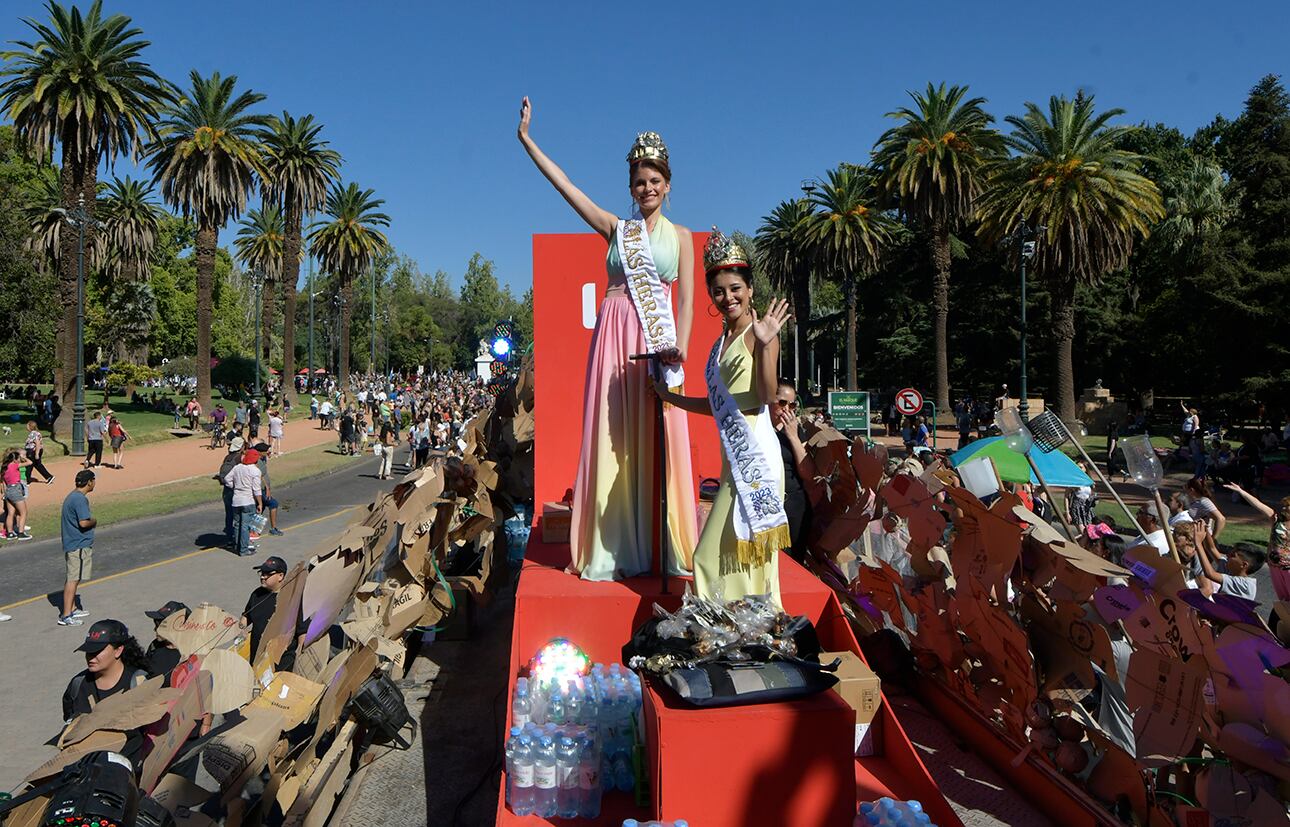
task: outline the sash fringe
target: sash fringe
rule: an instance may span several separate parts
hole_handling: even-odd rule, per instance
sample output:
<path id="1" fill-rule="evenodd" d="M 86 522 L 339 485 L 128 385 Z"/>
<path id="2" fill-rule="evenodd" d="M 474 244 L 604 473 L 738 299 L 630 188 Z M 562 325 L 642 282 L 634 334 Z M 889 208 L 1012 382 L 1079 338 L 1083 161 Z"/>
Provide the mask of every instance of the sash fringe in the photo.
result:
<path id="1" fill-rule="evenodd" d="M 781 524 L 756 534 L 749 540 L 737 539 L 737 553 L 740 565 L 746 568 L 770 565 L 771 558 L 782 549 L 791 546 L 791 535 L 787 524 Z"/>

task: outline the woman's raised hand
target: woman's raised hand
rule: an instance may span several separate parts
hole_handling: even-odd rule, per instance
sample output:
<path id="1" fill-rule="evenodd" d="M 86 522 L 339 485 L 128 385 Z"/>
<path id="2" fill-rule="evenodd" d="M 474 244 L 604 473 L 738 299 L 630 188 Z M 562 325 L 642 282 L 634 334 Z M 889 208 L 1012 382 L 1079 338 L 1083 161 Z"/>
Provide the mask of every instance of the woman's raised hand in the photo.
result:
<path id="1" fill-rule="evenodd" d="M 755 338 L 760 344 L 765 345 L 776 340 L 781 330 L 791 316 L 788 302 L 783 299 L 773 299 L 767 308 L 766 315 L 759 318 L 756 310 L 752 308 L 753 318 L 752 326 Z"/>
<path id="2" fill-rule="evenodd" d="M 531 120 L 532 107 L 528 96 L 523 96 L 520 109 L 520 120 L 517 129 L 517 136 L 522 140 L 528 136 L 529 127 Z"/>

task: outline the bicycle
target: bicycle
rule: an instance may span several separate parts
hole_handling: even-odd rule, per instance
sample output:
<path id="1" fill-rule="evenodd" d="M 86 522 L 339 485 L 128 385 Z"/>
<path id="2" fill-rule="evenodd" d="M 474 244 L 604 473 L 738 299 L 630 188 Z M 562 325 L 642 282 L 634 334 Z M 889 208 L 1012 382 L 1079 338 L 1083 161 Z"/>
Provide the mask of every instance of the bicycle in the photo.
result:
<path id="1" fill-rule="evenodd" d="M 226 432 L 223 423 L 214 423 L 210 424 L 211 434 L 210 448 L 213 450 L 223 448 L 225 445 Z"/>

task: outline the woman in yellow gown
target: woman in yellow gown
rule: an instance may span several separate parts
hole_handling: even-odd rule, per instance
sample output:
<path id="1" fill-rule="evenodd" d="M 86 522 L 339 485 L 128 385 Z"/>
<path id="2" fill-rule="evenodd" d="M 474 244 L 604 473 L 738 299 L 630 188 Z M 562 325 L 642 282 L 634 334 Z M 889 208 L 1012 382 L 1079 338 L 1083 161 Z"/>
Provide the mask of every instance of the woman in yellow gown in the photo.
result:
<path id="1" fill-rule="evenodd" d="M 710 353 L 707 372 L 708 398 L 683 397 L 656 383 L 654 388 L 664 401 L 683 409 L 715 416 L 724 454 L 720 487 L 694 553 L 695 588 L 702 597 L 736 600 L 751 594 L 769 595 L 776 605 L 780 605 L 777 560 L 779 550 L 790 544 L 787 522 L 783 509 L 784 473 L 777 440 L 768 409 L 777 392 L 778 336 L 789 315 L 787 301 L 773 299 L 761 318 L 752 307 L 751 273 L 744 250 L 715 229 L 704 250 L 705 278 L 710 299 L 724 320 L 724 332 Z"/>

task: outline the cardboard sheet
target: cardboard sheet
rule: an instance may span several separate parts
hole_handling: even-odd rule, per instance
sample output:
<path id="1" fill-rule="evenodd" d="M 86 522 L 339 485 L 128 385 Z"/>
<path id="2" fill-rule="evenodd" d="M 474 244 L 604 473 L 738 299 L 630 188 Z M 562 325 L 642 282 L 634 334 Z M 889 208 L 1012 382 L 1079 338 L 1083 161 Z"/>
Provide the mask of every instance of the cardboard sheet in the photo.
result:
<path id="1" fill-rule="evenodd" d="M 170 615 L 157 628 L 157 636 L 174 644 L 185 658 L 193 654 L 205 654 L 215 648 L 231 648 L 240 634 L 240 618 L 230 614 L 219 607 L 208 603 L 202 603 L 186 614 L 177 612 Z"/>
<path id="2" fill-rule="evenodd" d="M 175 817 L 177 827 L 212 827 L 216 823 L 209 817 L 197 812 L 197 808 L 211 797 L 210 793 L 179 775 L 168 774 L 162 777 L 152 795 L 158 803 Z"/>
<path id="3" fill-rule="evenodd" d="M 1126 702 L 1135 715 L 1133 724 L 1138 762 L 1142 767 L 1161 767 L 1173 762 L 1178 756 L 1187 754 L 1199 733 L 1199 721 L 1203 704 L 1202 689 L 1208 672 L 1196 661 L 1187 662 L 1145 649 L 1139 649 L 1131 656 L 1126 685 Z"/>
<path id="4" fill-rule="evenodd" d="M 59 738 L 58 745 L 62 748 L 78 743 L 96 731 L 124 732 L 144 727 L 159 721 L 169 710 L 180 694 L 180 690 L 163 687 L 163 678 L 159 676 L 148 680 L 136 687 L 110 696 L 95 706 L 90 713 L 76 717 Z"/>
<path id="5" fill-rule="evenodd" d="M 318 701 L 326 687 L 290 672 L 281 671 L 274 674 L 274 678 L 268 687 L 245 708 L 247 713 L 259 710 L 275 710 L 282 718 L 282 730 L 293 729 L 311 717 Z"/>
<path id="6" fill-rule="evenodd" d="M 229 650 L 215 650 L 202 657 L 201 668 L 212 676 L 212 687 L 209 702 L 210 711 L 215 714 L 225 714 L 241 707 L 252 699 L 256 684 L 253 668 L 240 654 Z"/>
<path id="7" fill-rule="evenodd" d="M 182 689 L 182 694 L 170 710 L 165 732 L 153 739 L 151 750 L 143 763 L 139 780 L 139 788 L 146 794 L 152 791 L 189 736 L 200 723 L 204 715 L 208 712 L 212 685 L 212 678 L 210 672 L 202 671 Z"/>
<path id="8" fill-rule="evenodd" d="M 302 598 L 307 578 L 307 571 L 304 563 L 297 563 L 287 575 L 283 585 L 278 593 L 274 614 L 270 619 L 259 642 L 259 651 L 255 653 L 251 661 L 256 671 L 257 679 L 272 670 L 287 649 L 296 632 Z"/>
<path id="9" fill-rule="evenodd" d="M 304 642 L 306 646 L 324 636 L 350 601 L 364 573 L 362 549 L 347 550 L 343 545 L 340 551 L 318 562 L 308 573 L 301 600 L 301 616 L 308 624 Z"/>

